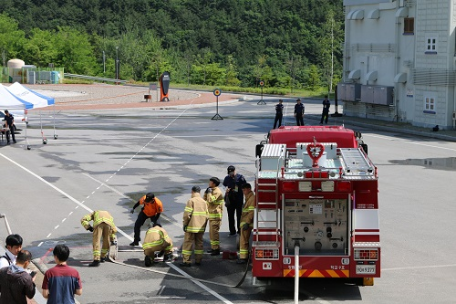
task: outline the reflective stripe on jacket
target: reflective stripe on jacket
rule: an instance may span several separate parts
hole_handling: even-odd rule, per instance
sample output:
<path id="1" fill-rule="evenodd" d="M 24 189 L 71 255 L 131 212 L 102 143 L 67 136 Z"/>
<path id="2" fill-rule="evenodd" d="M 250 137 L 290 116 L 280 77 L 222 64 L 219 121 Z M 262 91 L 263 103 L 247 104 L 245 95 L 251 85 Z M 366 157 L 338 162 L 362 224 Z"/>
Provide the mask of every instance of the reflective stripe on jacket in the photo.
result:
<path id="1" fill-rule="evenodd" d="M 183 227 L 187 226 L 186 232 L 193 233 L 201 233 L 205 231 L 208 218 L 208 207 L 206 202 L 199 193 L 192 193 L 192 197 L 187 202 L 186 206 L 184 210 L 183 219 Z"/>
<path id="2" fill-rule="evenodd" d="M 241 227 L 246 223 L 253 227 L 253 221 L 255 206 L 256 205 L 255 200 L 255 196 L 253 192 L 251 192 L 245 196 L 245 200 L 246 200 L 242 210 L 241 221 L 240 225 Z"/>
<path id="3" fill-rule="evenodd" d="M 143 248 L 144 250 L 149 249 L 155 249 L 156 251 L 163 250 L 171 250 L 173 245 L 172 241 L 165 230 L 162 227 L 156 226 L 151 228 L 146 232 L 145 240 L 144 238 Z"/>
<path id="4" fill-rule="evenodd" d="M 223 213 L 223 209 L 224 197 L 222 192 L 218 187 L 214 187 L 213 189 L 212 187 L 212 193 L 205 193 L 204 196 L 204 200 L 207 202 L 209 214 L 209 221 L 218 220 L 220 221 L 222 218 Z"/>
<path id="5" fill-rule="evenodd" d="M 112 230 L 112 234 L 113 234 L 117 233 L 117 229 L 114 223 L 113 218 L 108 211 L 97 210 L 92 213 L 85 216 L 81 219 L 81 223 L 84 228 L 87 229 L 90 227 L 90 221 L 93 221 L 93 227 L 94 229 L 100 224 L 104 222 L 110 226 Z"/>

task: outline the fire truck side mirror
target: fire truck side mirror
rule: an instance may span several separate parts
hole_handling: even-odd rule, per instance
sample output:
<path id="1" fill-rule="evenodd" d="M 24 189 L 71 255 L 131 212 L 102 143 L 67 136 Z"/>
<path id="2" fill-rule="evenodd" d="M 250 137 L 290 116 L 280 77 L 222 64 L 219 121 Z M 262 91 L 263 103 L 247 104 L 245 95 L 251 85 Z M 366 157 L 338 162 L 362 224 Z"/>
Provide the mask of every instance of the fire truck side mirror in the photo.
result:
<path id="1" fill-rule="evenodd" d="M 261 158 L 262 151 L 264 146 L 263 144 L 258 144 L 257 146 L 256 144 L 255 155 L 256 157 Z"/>

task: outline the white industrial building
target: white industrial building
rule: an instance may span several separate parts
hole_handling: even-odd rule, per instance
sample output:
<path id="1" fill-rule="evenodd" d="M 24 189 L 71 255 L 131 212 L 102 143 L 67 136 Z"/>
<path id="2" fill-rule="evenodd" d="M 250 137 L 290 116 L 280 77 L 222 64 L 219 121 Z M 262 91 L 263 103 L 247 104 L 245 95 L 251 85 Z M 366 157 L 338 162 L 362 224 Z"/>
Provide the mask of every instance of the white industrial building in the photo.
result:
<path id="1" fill-rule="evenodd" d="M 343 82 L 338 84 L 338 99 L 344 101 L 344 115 L 394 121 L 409 122 L 416 126 L 431 127 L 438 125 L 442 129 L 454 128 L 456 106 L 456 57 L 455 50 L 456 0 L 344 0 L 346 18 L 345 23 L 344 68 Z"/>

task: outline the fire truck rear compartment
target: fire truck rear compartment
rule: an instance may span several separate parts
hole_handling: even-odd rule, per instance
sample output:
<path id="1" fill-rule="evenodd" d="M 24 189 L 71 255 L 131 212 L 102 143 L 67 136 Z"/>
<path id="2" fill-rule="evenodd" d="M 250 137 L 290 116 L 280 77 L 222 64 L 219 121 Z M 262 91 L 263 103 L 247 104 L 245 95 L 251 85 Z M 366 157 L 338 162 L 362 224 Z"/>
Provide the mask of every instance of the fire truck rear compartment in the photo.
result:
<path id="1" fill-rule="evenodd" d="M 348 255 L 349 245 L 348 199 L 327 199 L 319 198 L 317 199 L 285 199 L 283 228 L 284 234 L 284 255 L 294 255 L 294 246 L 298 243 L 300 248 L 299 255 L 319 255 L 323 256 Z"/>

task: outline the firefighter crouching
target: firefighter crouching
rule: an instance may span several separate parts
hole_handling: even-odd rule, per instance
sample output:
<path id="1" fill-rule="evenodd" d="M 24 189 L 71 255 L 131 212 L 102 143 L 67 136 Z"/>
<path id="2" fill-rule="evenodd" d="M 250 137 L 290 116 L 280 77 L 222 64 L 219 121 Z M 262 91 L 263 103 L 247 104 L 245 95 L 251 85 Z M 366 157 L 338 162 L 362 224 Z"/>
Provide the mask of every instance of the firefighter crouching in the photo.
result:
<path id="1" fill-rule="evenodd" d="M 156 223 L 155 222 L 154 226 L 147 231 L 142 247 L 143 247 L 145 256 L 145 266 L 148 267 L 152 266 L 154 264 L 155 252 L 160 250 L 159 256 L 164 255 L 163 261 L 167 261 L 168 259 L 172 259 L 172 252 L 173 244 L 165 229 L 162 228 L 160 224 Z"/>
<path id="2" fill-rule="evenodd" d="M 108 211 L 97 210 L 92 213 L 85 216 L 81 219 L 81 223 L 84 228 L 89 231 L 93 232 L 93 262 L 88 265 L 91 267 L 95 267 L 99 266 L 100 262 L 104 262 L 108 253 L 110 245 L 110 241 L 113 243 L 117 243 L 116 236 L 117 229 L 113 221 L 113 218 Z M 100 239 L 103 238 L 103 244 L 100 252 Z M 90 224 L 90 221 L 93 221 L 93 228 Z"/>
<path id="3" fill-rule="evenodd" d="M 204 200 L 207 202 L 209 215 L 209 230 L 210 238 L 211 250 L 207 251 L 213 256 L 220 255 L 220 250 L 219 231 L 220 229 L 223 211 L 223 206 L 224 200 L 222 191 L 218 187 L 220 180 L 216 177 L 211 177 L 209 181 L 209 186 L 206 190 L 204 196 Z"/>
<path id="4" fill-rule="evenodd" d="M 183 266 L 191 266 L 190 256 L 194 253 L 195 265 L 200 265 L 204 253 L 203 246 L 203 237 L 208 219 L 208 207 L 206 201 L 201 197 L 200 193 L 201 189 L 197 186 L 193 186 L 191 192 L 191 197 L 187 202 L 183 216 L 183 229 L 185 233 L 182 251 L 183 261 L 180 265 Z M 194 245 L 194 251 L 192 252 L 193 243 Z"/>
<path id="5" fill-rule="evenodd" d="M 255 206 L 255 198 L 254 194 L 251 189 L 251 184 L 247 183 L 242 186 L 242 190 L 245 198 L 245 203 L 242 212 L 240 227 L 241 231 L 240 238 L 240 257 L 237 263 L 242 264 L 246 263 L 248 258 L 249 252 L 249 241 L 251 233 L 253 226 L 253 222 Z"/>

